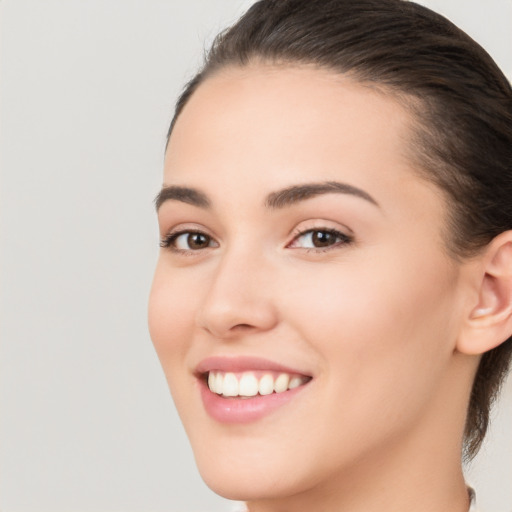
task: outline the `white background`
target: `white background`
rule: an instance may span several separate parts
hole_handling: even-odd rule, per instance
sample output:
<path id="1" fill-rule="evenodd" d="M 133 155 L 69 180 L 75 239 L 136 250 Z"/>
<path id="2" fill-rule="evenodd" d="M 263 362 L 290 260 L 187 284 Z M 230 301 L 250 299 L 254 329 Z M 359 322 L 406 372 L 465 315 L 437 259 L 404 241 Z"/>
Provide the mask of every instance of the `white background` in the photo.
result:
<path id="1" fill-rule="evenodd" d="M 4 512 L 192 512 L 229 510 L 232 505 L 210 493 L 197 475 L 187 441 L 174 410 L 146 329 L 146 304 L 158 243 L 152 200 L 159 187 L 165 136 L 177 93 L 196 68 L 204 46 L 220 28 L 237 17 L 252 1 L 220 0 L 4 0 L 0 3 L 1 97 L 1 219 L 0 472 L 0 509 Z M 481 506 L 487 512 L 512 512 L 512 379 L 509 380 L 489 442 L 471 470 L 470 479 L 477 489 Z M 426 4 L 446 14 L 486 47 L 505 71 L 512 72 L 512 2 L 508 0 L 430 0 Z"/>

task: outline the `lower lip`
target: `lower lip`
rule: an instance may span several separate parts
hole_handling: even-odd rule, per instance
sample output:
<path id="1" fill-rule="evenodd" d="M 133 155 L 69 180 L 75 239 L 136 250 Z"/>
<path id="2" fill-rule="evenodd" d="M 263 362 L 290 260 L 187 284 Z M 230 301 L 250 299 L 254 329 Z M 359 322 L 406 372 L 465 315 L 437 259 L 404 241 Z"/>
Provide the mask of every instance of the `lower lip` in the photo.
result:
<path id="1" fill-rule="evenodd" d="M 279 393 L 274 393 L 267 395 L 258 395 L 254 397 L 246 398 L 225 398 L 211 391 L 203 380 L 200 380 L 200 388 L 201 396 L 206 412 L 214 419 L 222 423 L 233 423 L 240 424 L 253 422 L 258 420 L 271 413 L 282 406 L 288 403 L 309 384 L 305 384 L 294 389 Z"/>

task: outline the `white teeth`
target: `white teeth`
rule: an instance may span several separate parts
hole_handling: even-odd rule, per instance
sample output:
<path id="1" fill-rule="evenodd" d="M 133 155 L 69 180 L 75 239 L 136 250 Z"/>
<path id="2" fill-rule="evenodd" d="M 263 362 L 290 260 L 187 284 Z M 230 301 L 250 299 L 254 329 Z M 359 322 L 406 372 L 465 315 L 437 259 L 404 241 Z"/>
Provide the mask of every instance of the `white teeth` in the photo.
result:
<path id="1" fill-rule="evenodd" d="M 289 383 L 290 379 L 289 375 L 284 373 L 279 375 L 279 376 L 275 381 L 274 386 L 274 390 L 276 393 L 280 393 L 286 391 L 288 388 Z"/>
<path id="2" fill-rule="evenodd" d="M 260 379 L 259 384 L 259 394 L 262 395 L 268 395 L 274 392 L 274 380 L 271 374 L 266 374 Z"/>
<path id="3" fill-rule="evenodd" d="M 208 386 L 211 391 L 216 392 L 217 392 L 216 379 L 216 375 L 212 372 L 211 371 L 208 375 Z"/>
<path id="4" fill-rule="evenodd" d="M 225 373 L 224 378 L 222 390 L 222 394 L 229 397 L 238 396 L 239 392 L 239 386 L 237 377 L 232 373 Z"/>
<path id="5" fill-rule="evenodd" d="M 208 386 L 210 390 L 214 392 L 219 394 L 223 394 L 223 386 L 224 376 L 222 373 L 218 373 L 210 372 L 208 376 Z"/>
<path id="6" fill-rule="evenodd" d="M 289 383 L 288 386 L 289 389 L 293 389 L 300 386 L 303 382 L 303 381 L 300 377 L 296 376 L 295 376 L 291 378 Z"/>
<path id="7" fill-rule="evenodd" d="M 242 396 L 254 396 L 258 394 L 259 387 L 258 383 L 258 379 L 251 373 L 244 373 L 241 378 L 239 382 L 239 394 Z"/>
<path id="8" fill-rule="evenodd" d="M 224 375 L 220 372 L 216 375 L 214 387 L 215 392 L 219 394 L 223 394 L 223 389 Z"/>
<path id="9" fill-rule="evenodd" d="M 281 393 L 299 386 L 307 382 L 310 379 L 304 376 L 290 375 L 286 373 L 281 373 L 275 378 L 273 374 L 269 373 L 265 373 L 258 379 L 253 372 L 244 372 L 238 376 L 235 373 L 229 372 L 228 373 L 211 371 L 208 375 L 208 386 L 211 391 L 217 394 L 227 397 L 233 397 L 237 396 L 250 397 L 258 395 L 269 395 L 273 393 Z"/>

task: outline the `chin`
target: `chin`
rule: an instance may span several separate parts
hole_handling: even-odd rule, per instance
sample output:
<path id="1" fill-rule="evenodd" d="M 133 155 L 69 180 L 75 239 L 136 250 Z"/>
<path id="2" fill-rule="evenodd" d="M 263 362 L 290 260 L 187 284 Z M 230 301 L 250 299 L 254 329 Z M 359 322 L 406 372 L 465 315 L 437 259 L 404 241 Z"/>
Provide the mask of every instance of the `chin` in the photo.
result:
<path id="1" fill-rule="evenodd" d="M 237 468 L 233 470 L 228 468 L 220 471 L 216 471 L 211 468 L 202 468 L 199 465 L 199 470 L 202 477 L 207 486 L 215 493 L 227 499 L 239 501 L 254 501 L 264 499 L 273 499 L 292 495 L 298 493 L 297 482 L 295 484 L 275 471 L 266 471 L 259 467 L 249 466 L 242 471 Z"/>
<path id="2" fill-rule="evenodd" d="M 301 462 L 290 456 L 290 451 L 287 457 L 283 457 L 278 450 L 270 450 L 268 446 L 260 449 L 246 445 L 244 449 L 241 445 L 237 450 L 234 446 L 222 449 L 194 449 L 196 461 L 201 477 L 209 488 L 218 495 L 228 499 L 242 501 L 249 501 L 261 499 L 269 499 L 288 496 L 295 494 L 305 487 L 305 476 L 299 470 Z M 253 445 L 258 443 L 248 443 Z"/>

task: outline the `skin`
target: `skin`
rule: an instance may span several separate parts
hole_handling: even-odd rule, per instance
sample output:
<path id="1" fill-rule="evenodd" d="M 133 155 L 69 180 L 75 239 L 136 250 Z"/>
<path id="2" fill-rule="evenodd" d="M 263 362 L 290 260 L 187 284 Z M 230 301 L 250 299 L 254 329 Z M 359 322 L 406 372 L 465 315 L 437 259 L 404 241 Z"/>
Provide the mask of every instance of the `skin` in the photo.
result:
<path id="1" fill-rule="evenodd" d="M 210 247 L 186 251 L 186 236 L 180 238 L 179 248 L 161 248 L 150 298 L 149 311 L 150 333 L 205 482 L 216 492 L 231 499 L 247 500 L 251 512 L 303 511 L 466 512 L 469 504 L 460 464 L 461 441 L 470 388 L 479 355 L 465 355 L 456 349 L 470 308 L 474 306 L 474 264 L 454 261 L 445 248 L 446 205 L 441 190 L 421 179 L 407 155 L 407 137 L 414 119 L 391 97 L 326 71 L 304 67 L 276 67 L 254 64 L 243 69 L 225 69 L 205 81 L 194 94 L 177 121 L 166 153 L 164 184 L 196 188 L 209 197 L 209 209 L 171 198 L 159 206 L 158 219 L 162 239 L 171 231 L 199 230 L 210 237 Z M 220 424 L 206 413 L 199 394 L 195 367 L 207 356 L 260 356 L 296 369 L 314 378 L 292 401 L 262 419 L 245 425 Z M 267 208 L 264 201 L 269 194 L 297 184 L 340 182 L 362 190 L 377 203 L 349 193 L 326 193 L 279 208 Z M 327 250 L 317 250 L 301 231 L 334 229 L 351 238 L 350 243 L 338 238 Z"/>

